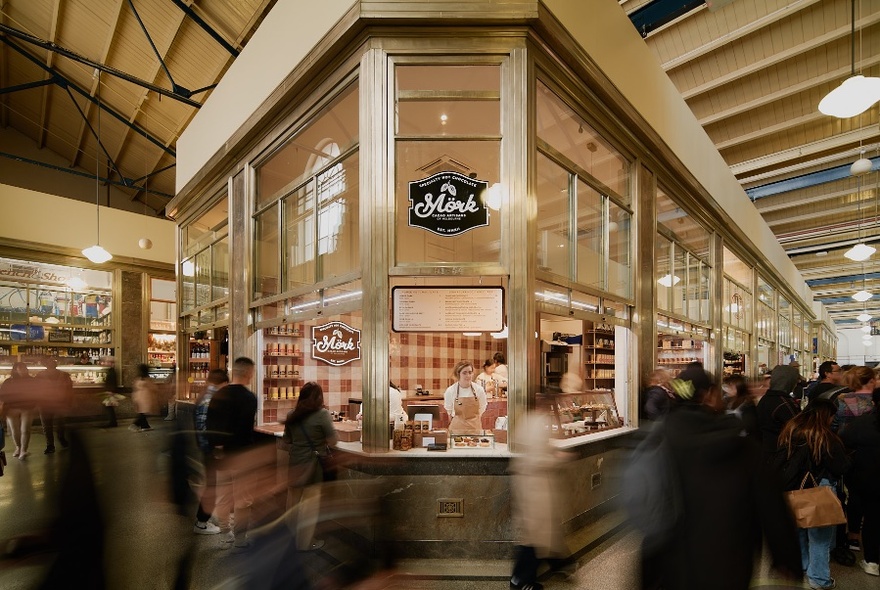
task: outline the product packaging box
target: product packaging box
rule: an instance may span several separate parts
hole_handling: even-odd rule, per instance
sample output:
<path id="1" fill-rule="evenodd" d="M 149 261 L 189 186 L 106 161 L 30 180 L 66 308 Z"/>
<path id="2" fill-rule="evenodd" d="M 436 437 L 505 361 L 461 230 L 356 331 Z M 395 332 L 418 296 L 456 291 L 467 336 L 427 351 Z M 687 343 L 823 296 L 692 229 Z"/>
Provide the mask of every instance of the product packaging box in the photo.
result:
<path id="1" fill-rule="evenodd" d="M 507 430 L 494 429 L 493 431 L 495 440 L 498 443 L 507 443 Z"/>
<path id="2" fill-rule="evenodd" d="M 356 421 L 345 421 L 341 422 L 335 422 L 334 427 L 337 433 L 339 440 L 343 442 L 355 442 L 361 440 L 361 432 L 358 428 L 358 425 Z"/>

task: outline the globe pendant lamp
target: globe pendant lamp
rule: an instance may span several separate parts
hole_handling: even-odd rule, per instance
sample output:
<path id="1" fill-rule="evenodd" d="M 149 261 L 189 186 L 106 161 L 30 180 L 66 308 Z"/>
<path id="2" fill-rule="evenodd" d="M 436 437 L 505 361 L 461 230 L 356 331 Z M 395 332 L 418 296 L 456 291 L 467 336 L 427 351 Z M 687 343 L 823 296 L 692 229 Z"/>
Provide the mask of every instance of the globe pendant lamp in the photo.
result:
<path id="1" fill-rule="evenodd" d="M 96 244 L 82 250 L 83 255 L 92 262 L 97 264 L 101 264 L 112 259 L 112 255 L 100 245 L 100 208 L 99 203 L 100 181 L 100 171 L 99 152 L 101 145 L 100 137 L 101 133 L 100 80 L 101 73 L 99 69 L 96 96 L 96 101 L 98 109 L 97 115 L 96 152 Z"/>
<path id="2" fill-rule="evenodd" d="M 818 110 L 823 114 L 840 118 L 849 118 L 861 114 L 867 110 L 880 99 L 880 78 L 856 75 L 855 68 L 855 0 L 852 0 L 852 31 L 851 35 L 852 53 L 852 65 L 851 76 L 845 80 L 842 84 L 828 93 L 819 103 Z"/>

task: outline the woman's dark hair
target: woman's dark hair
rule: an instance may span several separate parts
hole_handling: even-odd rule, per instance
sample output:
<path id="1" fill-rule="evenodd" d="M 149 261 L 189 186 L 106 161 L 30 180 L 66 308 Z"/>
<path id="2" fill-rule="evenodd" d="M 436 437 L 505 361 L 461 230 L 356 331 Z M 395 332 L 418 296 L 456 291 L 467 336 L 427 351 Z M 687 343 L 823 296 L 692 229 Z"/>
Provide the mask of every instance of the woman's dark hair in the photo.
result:
<path id="1" fill-rule="evenodd" d="M 289 415 L 285 424 L 293 424 L 322 409 L 324 404 L 323 390 L 319 384 L 315 382 L 308 382 L 301 388 L 295 409 Z"/>
<path id="2" fill-rule="evenodd" d="M 506 364 L 506 360 L 505 356 L 501 351 L 494 353 L 493 358 L 494 361 L 500 364 Z"/>
<path id="3" fill-rule="evenodd" d="M 730 404 L 730 409 L 735 409 L 737 408 L 749 399 L 750 393 L 746 378 L 740 374 L 735 374 L 729 376 L 724 379 L 723 384 L 734 386 L 734 394 Z"/>
<path id="4" fill-rule="evenodd" d="M 486 368 L 494 365 L 494 363 L 492 359 L 487 359 L 483 364 L 483 369 L 485 370 Z"/>
<path id="5" fill-rule="evenodd" d="M 137 377 L 142 378 L 149 378 L 149 366 L 145 364 L 139 364 L 137 368 Z"/>
<path id="6" fill-rule="evenodd" d="M 815 464 L 820 464 L 824 455 L 830 454 L 833 441 L 842 444 L 837 435 L 831 429 L 831 421 L 836 412 L 836 404 L 826 400 L 813 400 L 804 410 L 788 420 L 780 433 L 777 445 L 786 447 L 786 457 L 790 458 L 798 445 L 806 443 Z"/>

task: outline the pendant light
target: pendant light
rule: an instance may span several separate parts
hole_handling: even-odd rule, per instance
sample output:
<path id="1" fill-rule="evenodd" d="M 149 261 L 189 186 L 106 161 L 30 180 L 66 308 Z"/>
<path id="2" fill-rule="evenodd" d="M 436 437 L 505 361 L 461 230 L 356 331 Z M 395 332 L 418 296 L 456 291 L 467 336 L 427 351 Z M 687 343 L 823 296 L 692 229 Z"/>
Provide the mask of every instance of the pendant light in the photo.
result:
<path id="1" fill-rule="evenodd" d="M 108 261 L 112 259 L 112 255 L 100 245 L 100 207 L 99 203 L 100 185 L 100 153 L 101 143 L 100 139 L 101 133 L 101 118 L 100 95 L 101 73 L 99 69 L 97 75 L 98 77 L 96 95 L 96 102 L 98 109 L 97 113 L 96 156 L 96 244 L 82 250 L 83 255 L 93 263 L 100 264 Z"/>
<path id="2" fill-rule="evenodd" d="M 842 84 L 828 93 L 819 103 L 818 110 L 824 114 L 840 118 L 849 118 L 860 114 L 867 110 L 880 99 L 880 78 L 856 75 L 855 68 L 855 0 L 852 0 L 852 31 L 851 35 L 852 53 L 852 63 L 851 76 L 845 80 Z"/>
<path id="3" fill-rule="evenodd" d="M 858 262 L 862 262 L 868 259 L 876 252 L 876 248 L 865 244 L 861 237 L 861 230 L 863 221 L 861 211 L 861 196 L 862 180 L 861 176 L 857 176 L 858 222 L 858 243 L 844 253 L 845 258 Z"/>

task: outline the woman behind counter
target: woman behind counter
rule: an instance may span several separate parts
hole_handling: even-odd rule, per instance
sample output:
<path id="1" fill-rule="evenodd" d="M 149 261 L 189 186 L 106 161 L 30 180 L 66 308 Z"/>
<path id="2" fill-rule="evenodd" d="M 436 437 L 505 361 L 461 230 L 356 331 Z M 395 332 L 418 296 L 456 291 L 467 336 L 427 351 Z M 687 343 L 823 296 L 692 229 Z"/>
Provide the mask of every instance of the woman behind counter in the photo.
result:
<path id="1" fill-rule="evenodd" d="M 473 364 L 468 361 L 460 361 L 454 366 L 453 373 L 459 382 L 447 388 L 444 394 L 444 406 L 451 420 L 449 430 L 450 434 L 482 434 L 481 417 L 488 404 L 485 392 L 482 387 L 472 381 L 475 373 Z"/>
<path id="2" fill-rule="evenodd" d="M 492 359 L 487 359 L 483 365 L 483 372 L 473 379 L 474 381 L 483 388 L 488 398 L 496 395 L 496 383 L 493 374 L 495 369 L 495 365 Z"/>

